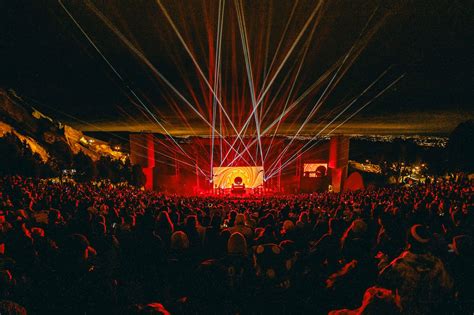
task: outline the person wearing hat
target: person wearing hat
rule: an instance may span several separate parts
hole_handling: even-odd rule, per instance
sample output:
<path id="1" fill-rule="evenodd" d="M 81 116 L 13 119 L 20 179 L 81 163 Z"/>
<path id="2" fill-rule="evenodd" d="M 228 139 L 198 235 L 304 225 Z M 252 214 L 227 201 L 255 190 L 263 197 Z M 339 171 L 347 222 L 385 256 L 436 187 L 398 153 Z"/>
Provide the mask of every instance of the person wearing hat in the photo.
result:
<path id="1" fill-rule="evenodd" d="M 409 230 L 407 240 L 407 249 L 382 270 L 379 275 L 379 281 L 381 285 L 392 290 L 397 290 L 401 299 L 401 305 L 405 313 L 412 314 L 425 314 L 444 313 L 448 312 L 449 304 L 453 297 L 453 281 L 451 277 L 448 273 L 444 264 L 441 260 L 430 252 L 431 235 L 426 227 L 420 224 L 415 224 Z"/>

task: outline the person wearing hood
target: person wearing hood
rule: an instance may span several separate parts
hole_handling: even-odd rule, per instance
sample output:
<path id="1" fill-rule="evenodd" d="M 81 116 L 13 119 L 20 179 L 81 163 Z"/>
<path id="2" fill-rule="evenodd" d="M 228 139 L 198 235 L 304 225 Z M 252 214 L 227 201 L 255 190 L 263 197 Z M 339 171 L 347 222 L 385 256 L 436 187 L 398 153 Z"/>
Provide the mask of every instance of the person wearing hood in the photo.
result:
<path id="1" fill-rule="evenodd" d="M 175 299 L 177 300 L 188 295 L 190 286 L 192 282 L 193 272 L 194 269 L 197 264 L 196 259 L 192 254 L 190 242 L 187 234 L 183 231 L 176 231 L 171 235 L 170 242 L 170 250 L 168 258 L 168 270 L 167 279 L 170 290 L 169 294 Z"/>
<path id="2" fill-rule="evenodd" d="M 227 242 L 227 255 L 221 259 L 220 263 L 224 267 L 226 275 L 226 286 L 231 303 L 236 309 L 231 311 L 235 313 L 245 313 L 244 309 L 250 293 L 248 289 L 253 280 L 253 266 L 248 254 L 248 248 L 245 236 L 239 232 L 233 232 L 230 236 Z"/>
<path id="3" fill-rule="evenodd" d="M 453 296 L 453 281 L 451 277 L 448 273 L 444 264 L 441 260 L 430 252 L 429 247 L 431 239 L 431 235 L 426 227 L 420 224 L 414 224 L 409 231 L 407 241 L 408 248 L 402 253 L 380 272 L 379 277 L 379 281 L 382 286 L 392 290 L 396 290 L 400 295 L 403 312 L 409 314 L 420 314 L 449 313 L 449 304 L 452 300 Z"/>
<path id="4" fill-rule="evenodd" d="M 230 227 L 229 230 L 231 234 L 238 232 L 244 235 L 246 239 L 247 242 L 249 242 L 253 239 L 254 235 L 252 228 L 249 227 L 245 225 L 245 215 L 240 213 L 236 215 L 235 219 L 234 226 Z"/>

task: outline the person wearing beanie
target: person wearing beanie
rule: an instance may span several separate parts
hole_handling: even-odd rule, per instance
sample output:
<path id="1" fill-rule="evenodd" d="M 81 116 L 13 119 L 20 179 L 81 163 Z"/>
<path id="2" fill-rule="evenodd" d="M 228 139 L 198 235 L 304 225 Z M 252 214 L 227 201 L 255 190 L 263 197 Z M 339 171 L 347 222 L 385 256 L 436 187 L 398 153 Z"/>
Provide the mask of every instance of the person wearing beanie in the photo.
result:
<path id="1" fill-rule="evenodd" d="M 400 294 L 403 311 L 410 314 L 423 314 L 446 313 L 449 304 L 453 298 L 453 281 L 444 264 L 441 260 L 430 252 L 429 247 L 431 239 L 431 235 L 428 229 L 424 226 L 420 224 L 415 224 L 408 230 L 407 245 L 407 250 L 403 252 L 387 266 L 380 271 L 379 278 L 380 284 L 388 289 L 395 290 Z"/>
<path id="2" fill-rule="evenodd" d="M 414 224 L 410 229 L 408 235 L 408 240 L 407 240 L 409 248 L 412 252 L 420 253 L 424 253 L 428 251 L 432 236 L 430 234 L 427 228 L 420 224 Z"/>

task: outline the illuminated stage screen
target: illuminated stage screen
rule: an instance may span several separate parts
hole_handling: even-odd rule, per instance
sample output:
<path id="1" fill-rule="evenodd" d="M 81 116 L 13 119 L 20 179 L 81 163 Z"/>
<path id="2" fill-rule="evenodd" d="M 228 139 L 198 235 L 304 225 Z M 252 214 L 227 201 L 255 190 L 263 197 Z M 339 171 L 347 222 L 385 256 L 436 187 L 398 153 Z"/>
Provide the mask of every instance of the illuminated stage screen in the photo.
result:
<path id="1" fill-rule="evenodd" d="M 219 188 L 225 189 L 226 188 L 232 188 L 232 184 L 235 184 L 234 179 L 240 177 L 242 180 L 242 184 L 244 184 L 246 188 L 255 188 L 263 184 L 264 174 L 263 167 L 259 166 L 251 166 L 247 167 L 213 167 L 214 179 L 214 185 Z"/>
<path id="2" fill-rule="evenodd" d="M 304 166 L 304 173 L 308 174 L 310 178 L 311 177 L 316 177 L 325 176 L 327 171 L 327 163 L 305 163 Z"/>

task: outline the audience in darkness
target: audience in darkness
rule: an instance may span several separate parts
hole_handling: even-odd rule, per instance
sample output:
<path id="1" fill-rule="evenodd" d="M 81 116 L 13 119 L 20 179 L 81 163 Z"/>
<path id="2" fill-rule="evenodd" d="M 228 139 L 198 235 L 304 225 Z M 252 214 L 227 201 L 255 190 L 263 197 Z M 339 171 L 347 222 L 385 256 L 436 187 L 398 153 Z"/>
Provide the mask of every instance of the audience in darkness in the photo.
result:
<path id="1" fill-rule="evenodd" d="M 328 192 L 309 194 L 240 199 L 209 197 L 182 197 L 141 190 L 130 186 L 93 183 L 55 182 L 10 176 L 0 178 L 0 314 L 37 314 L 50 313 L 73 314 L 288 314 L 293 313 L 328 314 L 472 314 L 474 310 L 474 262 L 472 234 L 474 230 L 473 182 L 468 180 L 441 180 L 409 187 L 396 186 L 338 194 Z"/>

